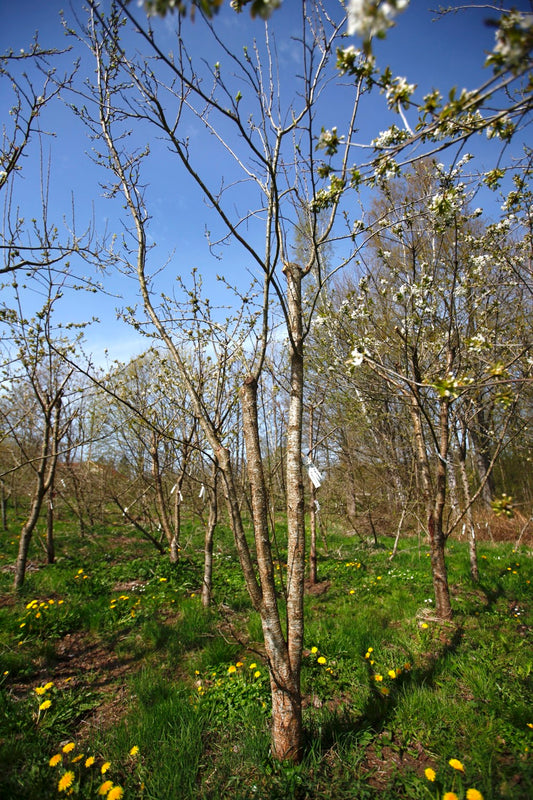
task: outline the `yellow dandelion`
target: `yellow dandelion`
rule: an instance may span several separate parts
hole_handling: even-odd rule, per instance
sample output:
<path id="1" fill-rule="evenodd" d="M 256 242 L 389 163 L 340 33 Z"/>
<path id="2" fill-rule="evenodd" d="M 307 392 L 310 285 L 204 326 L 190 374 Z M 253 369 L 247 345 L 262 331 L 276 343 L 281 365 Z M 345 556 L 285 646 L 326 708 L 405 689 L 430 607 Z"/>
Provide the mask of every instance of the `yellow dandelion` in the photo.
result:
<path id="1" fill-rule="evenodd" d="M 101 774 L 105 774 L 107 772 L 111 765 L 111 762 L 106 762 L 102 765 L 101 770 Z"/>
<path id="2" fill-rule="evenodd" d="M 134 757 L 138 755 L 139 751 L 139 747 L 135 745 L 135 746 L 132 747 L 129 752 L 130 756 Z"/>
<path id="3" fill-rule="evenodd" d="M 35 689 L 34 690 L 37 695 L 42 695 L 44 694 L 46 690 L 45 687 L 35 687 Z"/>
<path id="4" fill-rule="evenodd" d="M 77 762 L 82 760 L 84 756 L 82 752 L 81 754 L 79 754 L 72 759 L 72 764 L 77 763 Z"/>
<path id="5" fill-rule="evenodd" d="M 68 753 L 72 751 L 75 747 L 75 743 L 73 742 L 69 742 L 63 746 L 62 750 L 64 753 Z"/>
<path id="6" fill-rule="evenodd" d="M 429 767 L 425 769 L 424 773 L 427 780 L 433 782 L 435 781 L 436 775 L 435 771 L 431 768 Z"/>
<path id="7" fill-rule="evenodd" d="M 316 654 L 318 652 L 318 648 L 315 646 L 314 645 L 311 649 L 311 653 L 314 654 Z"/>
<path id="8" fill-rule="evenodd" d="M 483 796 L 481 792 L 474 788 L 468 788 L 466 794 L 466 799 L 469 800 L 483 800 Z"/>
<path id="9" fill-rule="evenodd" d="M 464 768 L 463 764 L 457 759 L 453 758 L 448 761 L 450 766 L 454 769 L 458 771 L 464 772 Z"/>
<path id="10" fill-rule="evenodd" d="M 167 582 L 167 579 L 163 577 L 158 580 L 161 582 Z"/>
<path id="11" fill-rule="evenodd" d="M 102 783 L 98 790 L 98 794 L 101 795 L 105 795 L 110 791 L 113 786 L 113 784 L 111 780 L 107 780 L 103 783 Z"/>
<path id="12" fill-rule="evenodd" d="M 119 786 L 114 786 L 110 791 L 107 796 L 107 800 L 120 800 L 123 796 L 123 789 Z"/>
<path id="13" fill-rule="evenodd" d="M 257 678 L 259 678 L 261 676 L 261 672 L 258 670 L 254 673 L 254 677 Z"/>
<path id="14" fill-rule="evenodd" d="M 237 668 L 236 669 L 235 665 L 230 665 L 230 667 L 228 669 L 228 673 L 230 674 L 235 673 Z"/>
<path id="15" fill-rule="evenodd" d="M 93 756 L 89 756 L 86 760 L 85 763 L 85 767 L 88 768 L 92 766 L 95 762 L 95 758 Z"/>
<path id="16" fill-rule="evenodd" d="M 62 756 L 60 753 L 56 753 L 50 758 L 49 762 L 49 766 L 53 767 L 58 765 L 62 760 Z"/>
<path id="17" fill-rule="evenodd" d="M 317 660 L 317 664 L 318 663 L 322 665 L 326 664 L 327 662 L 326 658 L 324 656 L 320 656 Z"/>
<path id="18" fill-rule="evenodd" d="M 424 622 L 424 623 L 421 624 L 421 628 L 423 629 L 427 629 L 428 628 L 428 624 Z"/>
<path id="19" fill-rule="evenodd" d="M 46 700 L 40 704 L 39 707 L 39 711 L 43 711 L 48 709 L 51 705 L 52 704 L 50 700 Z"/>
<path id="20" fill-rule="evenodd" d="M 54 683 L 53 682 L 49 682 L 44 686 L 44 690 L 47 691 L 53 687 L 54 685 Z"/>
<path id="21" fill-rule="evenodd" d="M 236 663 L 236 667 L 239 668 L 243 666 L 243 662 L 239 661 Z"/>
<path id="22" fill-rule="evenodd" d="M 382 694 L 386 696 L 390 694 L 390 691 L 388 687 L 383 686 L 380 691 L 381 691 Z"/>
<path id="23" fill-rule="evenodd" d="M 383 680 L 383 679 L 382 675 L 378 674 L 375 674 L 374 676 L 374 680 L 379 682 Z"/>
<path id="24" fill-rule="evenodd" d="M 355 590 L 353 589 L 352 588 L 349 592 L 350 596 L 351 595 L 355 594 Z"/>
<path id="25" fill-rule="evenodd" d="M 454 792 L 447 792 L 442 796 L 442 800 L 458 800 L 458 795 Z"/>
<path id="26" fill-rule="evenodd" d="M 527 727 L 531 728 L 532 730 L 533 728 L 533 723 L 527 723 Z"/>
<path id="27" fill-rule="evenodd" d="M 396 671 L 393 669 L 392 669 L 388 671 L 388 675 L 391 679 L 395 679 L 397 675 Z"/>
<path id="28" fill-rule="evenodd" d="M 58 791 L 60 792 L 65 791 L 71 787 L 75 779 L 74 771 L 68 771 L 63 774 L 58 783 Z"/>
<path id="29" fill-rule="evenodd" d="M 254 662 L 250 664 L 249 669 L 251 669 L 249 670 L 256 669 L 257 665 L 255 662 Z"/>

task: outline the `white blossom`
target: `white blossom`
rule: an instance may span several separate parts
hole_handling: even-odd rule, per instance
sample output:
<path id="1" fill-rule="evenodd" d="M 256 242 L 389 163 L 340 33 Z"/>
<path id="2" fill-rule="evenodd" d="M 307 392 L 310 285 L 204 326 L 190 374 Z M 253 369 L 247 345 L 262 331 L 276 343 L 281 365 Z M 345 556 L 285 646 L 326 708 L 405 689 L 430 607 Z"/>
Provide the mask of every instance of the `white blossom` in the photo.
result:
<path id="1" fill-rule="evenodd" d="M 378 0 L 349 0 L 347 11 L 347 29 L 348 35 L 360 35 L 365 41 L 377 36 L 383 36 L 387 29 L 394 25 L 394 17 L 408 6 L 409 0 L 393 0 L 382 2 Z"/>
<path id="2" fill-rule="evenodd" d="M 348 364 L 355 367 L 360 367 L 364 360 L 364 355 L 357 347 L 352 350 L 348 363 Z"/>

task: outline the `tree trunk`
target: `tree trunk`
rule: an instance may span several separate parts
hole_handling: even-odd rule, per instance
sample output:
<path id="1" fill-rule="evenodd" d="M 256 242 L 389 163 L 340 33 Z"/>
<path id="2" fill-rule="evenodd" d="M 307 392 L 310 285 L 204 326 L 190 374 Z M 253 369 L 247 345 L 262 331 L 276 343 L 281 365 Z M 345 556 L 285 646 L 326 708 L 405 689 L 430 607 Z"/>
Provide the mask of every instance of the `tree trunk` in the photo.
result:
<path id="1" fill-rule="evenodd" d="M 475 528 L 472 511 L 472 505 L 466 465 L 466 440 L 467 434 L 465 424 L 462 427 L 462 440 L 459 445 L 459 464 L 464 496 L 464 501 L 466 505 L 466 512 L 468 536 L 470 569 L 471 577 L 474 582 L 479 582 L 479 572 L 477 556 L 476 539 Z"/>
<path id="2" fill-rule="evenodd" d="M 317 566 L 317 510 L 316 505 L 317 501 L 316 496 L 316 490 L 313 484 L 311 482 L 310 496 L 310 539 L 309 562 L 309 580 L 311 585 L 315 585 L 318 581 Z"/>
<path id="3" fill-rule="evenodd" d="M 215 459 L 212 474 L 212 483 L 209 489 L 209 514 L 205 533 L 204 552 L 204 569 L 201 598 L 203 607 L 208 608 L 211 602 L 212 588 L 213 548 L 214 531 L 216 527 L 218 515 L 217 481 L 218 473 L 218 466 Z"/>
<path id="4" fill-rule="evenodd" d="M 0 489 L 1 517 L 1 523 L 3 532 L 8 530 L 7 517 L 7 498 L 4 481 L 0 479 Z"/>
<path id="5" fill-rule="evenodd" d="M 302 746 L 303 738 L 301 699 L 299 686 L 295 686 L 292 692 L 278 686 L 271 676 L 272 716 L 271 728 L 272 744 L 272 754 L 275 759 L 282 761 L 290 761 L 298 763 L 301 759 L 303 754 Z"/>
<path id="6" fill-rule="evenodd" d="M 150 448 L 152 477 L 153 477 L 156 496 L 156 505 L 164 534 L 170 547 L 170 562 L 177 563 L 179 556 L 179 544 L 178 546 L 179 535 L 176 537 L 176 528 L 172 530 L 163 489 L 158 447 L 159 443 L 155 432 L 152 432 L 152 438 Z M 175 489 L 177 496 L 179 496 L 179 488 L 177 485 Z"/>
<path id="7" fill-rule="evenodd" d="M 44 481 L 40 480 L 39 481 L 35 491 L 28 518 L 22 528 L 19 541 L 19 546 L 17 559 L 15 567 L 14 589 L 19 590 L 22 586 L 24 582 L 29 548 L 33 532 L 37 523 L 45 494 Z"/>
<path id="8" fill-rule="evenodd" d="M 257 406 L 257 382 L 251 376 L 245 383 L 241 391 L 243 418 L 243 429 L 246 447 L 248 477 L 251 491 L 251 503 L 258 570 L 260 578 L 261 600 L 259 606 L 272 694 L 272 750 L 275 757 L 281 760 L 288 759 L 297 761 L 301 756 L 303 746 L 300 688 L 300 658 L 291 660 L 290 641 L 294 648 L 294 601 L 289 604 L 289 591 L 295 591 L 290 585 L 294 577 L 291 569 L 293 548 L 289 544 L 287 590 L 287 641 L 285 640 L 279 612 L 268 522 L 268 503 L 260 445 Z M 303 598 L 303 562 L 302 558 L 301 593 Z M 290 504 L 290 483 L 288 479 L 289 499 Z"/>
<path id="9" fill-rule="evenodd" d="M 443 528 L 443 519 L 446 496 L 447 478 L 447 462 L 449 446 L 449 402 L 447 398 L 442 398 L 440 404 L 439 424 L 440 432 L 439 450 L 436 471 L 436 488 L 434 508 L 429 514 L 428 527 L 430 542 L 430 548 L 437 616 L 441 619 L 448 620 L 452 618 L 452 613 L 446 566 L 444 553 L 446 540 Z"/>
<path id="10" fill-rule="evenodd" d="M 448 449 L 448 401 L 443 399 L 440 410 L 440 436 L 436 481 L 436 487 L 432 487 L 431 474 L 422 424 L 420 399 L 418 395 L 418 385 L 422 382 L 415 363 L 415 384 L 411 398 L 411 416 L 414 428 L 416 451 L 420 469 L 428 523 L 428 531 L 436 614 L 440 619 L 449 620 L 452 616 L 451 605 L 444 552 L 445 546 L 445 539 L 442 527 L 446 485 L 446 461 Z"/>
<path id="11" fill-rule="evenodd" d="M 49 496 L 47 508 L 46 531 L 46 544 L 47 560 L 48 564 L 53 564 L 55 561 L 54 527 L 54 516 L 53 497 Z"/>

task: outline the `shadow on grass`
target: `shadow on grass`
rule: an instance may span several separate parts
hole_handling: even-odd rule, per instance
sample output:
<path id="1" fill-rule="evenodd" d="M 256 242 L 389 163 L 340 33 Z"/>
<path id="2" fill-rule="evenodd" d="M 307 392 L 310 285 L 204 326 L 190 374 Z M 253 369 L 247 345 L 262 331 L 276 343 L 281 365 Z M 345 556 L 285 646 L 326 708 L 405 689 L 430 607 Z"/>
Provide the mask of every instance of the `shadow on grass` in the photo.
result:
<path id="1" fill-rule="evenodd" d="M 377 689 L 375 680 L 368 664 L 368 684 L 370 691 L 366 704 L 355 720 L 349 710 L 339 714 L 334 712 L 329 719 L 320 724 L 319 741 L 317 742 L 316 731 L 308 737 L 307 750 L 319 748 L 322 755 L 341 741 L 358 741 L 363 745 L 368 744 L 383 732 L 396 710 L 400 696 L 423 687 L 432 686 L 445 669 L 448 656 L 456 653 L 461 643 L 464 633 L 462 625 L 443 623 L 441 629 L 441 644 L 437 649 L 427 655 L 425 666 L 402 671 L 395 680 L 393 692 L 386 696 Z"/>

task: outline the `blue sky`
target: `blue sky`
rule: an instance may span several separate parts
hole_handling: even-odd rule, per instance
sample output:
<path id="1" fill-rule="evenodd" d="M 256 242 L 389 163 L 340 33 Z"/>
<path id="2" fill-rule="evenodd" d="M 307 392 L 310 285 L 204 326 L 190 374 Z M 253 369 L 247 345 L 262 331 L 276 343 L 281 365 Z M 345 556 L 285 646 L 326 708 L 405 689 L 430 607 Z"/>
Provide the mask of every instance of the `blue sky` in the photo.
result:
<path id="1" fill-rule="evenodd" d="M 494 30 L 483 23 L 493 13 L 485 8 L 460 11 L 438 18 L 429 8 L 437 4 L 413 0 L 385 40 L 376 43 L 375 52 L 380 65 L 390 64 L 393 72 L 418 85 L 417 97 L 436 87 L 444 92 L 453 86 L 474 88 L 490 75 L 483 67 L 485 52 L 493 47 Z M 167 273 L 187 274 L 193 266 L 204 274 L 208 291 L 220 292 L 213 276 L 220 272 L 232 280 L 235 270 L 247 269 L 241 257 L 226 249 L 223 261 L 217 261 L 209 254 L 204 235 L 206 223 L 211 227 L 208 210 L 188 179 L 175 169 L 162 146 L 152 142 L 154 150 L 149 192 L 152 216 L 151 235 L 158 245 L 160 264 L 170 257 Z M 93 218 L 97 230 L 121 231 L 120 204 L 103 200 L 99 182 L 105 178 L 86 155 L 90 145 L 83 127 L 61 103 L 54 103 L 41 122 L 42 128 L 55 134 L 42 137 L 44 159 L 50 158 L 51 172 L 49 213 L 59 227 L 64 216 L 69 216 L 73 196 L 79 228 Z M 103 322 L 87 331 L 88 347 L 101 361 L 103 348 L 108 347 L 112 357 L 122 359 L 147 345 L 132 330 L 116 320 L 115 307 L 134 302 L 135 282 L 113 274 L 105 281 L 110 292 L 123 297 L 66 296 L 58 313 L 64 321 L 79 321 L 96 313 Z M 72 19 L 72 9 L 60 0 L 0 0 L 2 23 L 0 30 L 0 51 L 28 49 L 36 30 L 41 46 L 61 48 L 73 43 L 65 38 L 59 16 L 60 9 L 64 7 L 66 19 Z M 271 24 L 275 32 L 283 80 L 282 91 L 292 92 L 292 77 L 298 68 L 290 37 L 297 28 L 299 0 L 284 0 L 282 7 L 274 16 Z M 35 137 L 24 161 L 22 174 L 16 179 L 15 196 L 25 218 L 38 214 L 39 204 L 39 141 Z M 230 9 L 227 1 L 217 20 L 218 29 L 236 52 L 254 35 L 261 36 L 262 22 L 250 20 L 248 13 L 237 16 Z M 362 141 L 368 141 L 389 125 L 391 120 L 382 110 L 386 106 L 380 97 L 368 109 L 360 124 Z M 339 97 L 332 91 L 320 105 L 321 123 L 327 128 L 336 124 L 342 111 Z M 212 63 L 215 55 L 207 50 L 198 24 L 187 21 L 186 35 L 192 51 Z M 478 169 L 492 166 L 495 151 L 481 137 L 470 144 L 468 150 L 479 153 Z M 203 146 L 202 161 L 211 177 L 221 179 L 218 151 L 207 143 Z M 76 46 L 62 59 L 66 70 L 76 56 L 81 56 L 81 73 L 91 69 L 84 52 Z M 171 30 L 175 20 L 170 17 L 159 25 L 163 46 L 171 48 Z M 0 106 L 5 114 L 10 97 L 2 97 Z M 530 4 L 523 1 L 513 4 L 527 11 Z M 84 3 L 74 0 L 71 8 L 81 10 Z M 337 0 L 328 0 L 328 7 L 338 8 Z M 141 12 L 133 1 L 131 8 L 141 17 Z"/>

